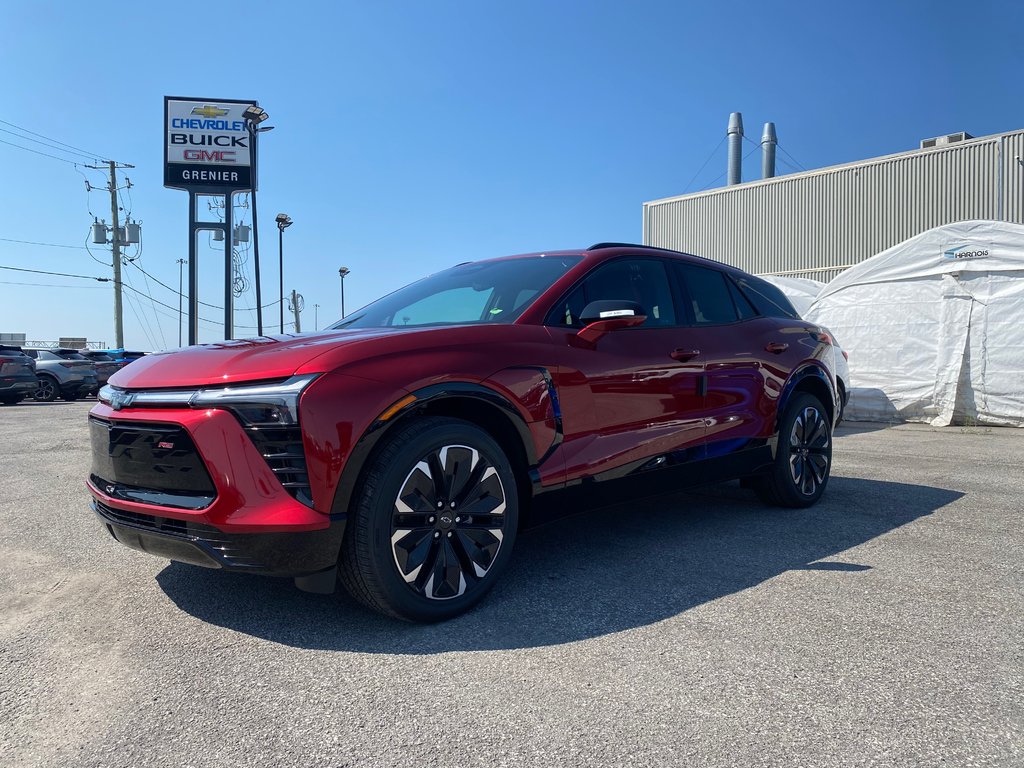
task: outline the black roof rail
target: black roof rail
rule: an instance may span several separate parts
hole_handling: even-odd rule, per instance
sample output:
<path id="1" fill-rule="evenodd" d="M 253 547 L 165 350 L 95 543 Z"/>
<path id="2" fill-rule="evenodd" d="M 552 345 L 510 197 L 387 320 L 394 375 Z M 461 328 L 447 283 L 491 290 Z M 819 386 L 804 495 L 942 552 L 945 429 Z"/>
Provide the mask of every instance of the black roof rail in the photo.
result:
<path id="1" fill-rule="evenodd" d="M 584 250 L 590 251 L 607 248 L 640 248 L 648 250 L 655 250 L 664 251 L 672 253 L 682 253 L 681 251 L 653 246 L 633 243 L 609 242 L 601 242 L 590 246 L 590 247 Z"/>
<path id="2" fill-rule="evenodd" d="M 644 247 L 644 246 L 632 243 L 610 242 L 601 242 L 592 245 L 586 249 L 588 251 L 614 247 Z"/>

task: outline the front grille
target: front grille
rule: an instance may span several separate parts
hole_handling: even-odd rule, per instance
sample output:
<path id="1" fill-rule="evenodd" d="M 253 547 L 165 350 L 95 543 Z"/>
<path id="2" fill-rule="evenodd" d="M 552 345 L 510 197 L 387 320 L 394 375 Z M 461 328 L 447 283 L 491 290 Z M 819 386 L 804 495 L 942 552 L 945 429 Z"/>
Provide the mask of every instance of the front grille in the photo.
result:
<path id="1" fill-rule="evenodd" d="M 295 498 L 302 503 L 312 507 L 312 500 L 301 431 L 298 426 L 282 427 L 264 427 L 246 426 L 245 430 L 284 488 Z"/>
<path id="2" fill-rule="evenodd" d="M 113 508 L 97 500 L 94 503 L 96 510 L 101 516 L 109 521 L 152 532 L 177 537 L 218 539 L 224 535 L 214 527 L 175 519 L 155 516 L 127 511 Z"/>
<path id="3" fill-rule="evenodd" d="M 89 417 L 92 446 L 92 475 L 94 483 L 108 494 L 130 500 L 193 509 L 202 508 L 211 504 L 216 495 L 215 487 L 188 432 L 180 427 L 168 424 L 134 422 L 113 422 L 95 417 Z"/>

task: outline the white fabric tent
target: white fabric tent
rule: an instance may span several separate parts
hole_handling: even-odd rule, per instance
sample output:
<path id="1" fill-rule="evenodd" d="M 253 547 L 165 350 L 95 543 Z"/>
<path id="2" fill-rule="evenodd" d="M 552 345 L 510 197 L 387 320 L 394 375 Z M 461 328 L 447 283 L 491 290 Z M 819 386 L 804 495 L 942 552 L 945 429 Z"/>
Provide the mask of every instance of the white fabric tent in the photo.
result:
<path id="1" fill-rule="evenodd" d="M 788 276 L 768 275 L 759 275 L 760 278 L 775 285 L 791 302 L 796 310 L 803 318 L 826 283 L 815 280 Z"/>
<path id="2" fill-rule="evenodd" d="M 935 228 L 901 243 L 845 271 L 825 286 L 805 317 L 835 330 L 849 354 L 853 386 L 846 418 L 853 420 L 900 420 L 923 421 L 938 426 L 967 423 L 1024 426 L 1024 226 L 997 221 L 967 221 Z"/>

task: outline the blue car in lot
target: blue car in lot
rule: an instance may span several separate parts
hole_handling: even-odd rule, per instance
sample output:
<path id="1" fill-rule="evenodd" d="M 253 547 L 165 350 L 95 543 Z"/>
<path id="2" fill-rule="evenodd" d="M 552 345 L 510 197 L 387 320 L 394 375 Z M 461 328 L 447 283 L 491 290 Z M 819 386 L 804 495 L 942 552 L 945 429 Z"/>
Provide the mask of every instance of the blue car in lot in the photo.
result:
<path id="1" fill-rule="evenodd" d="M 124 348 L 112 348 L 114 349 L 94 350 L 97 352 L 103 353 L 111 357 L 114 361 L 122 364 L 122 367 L 127 364 L 146 355 L 147 352 L 127 350 Z"/>

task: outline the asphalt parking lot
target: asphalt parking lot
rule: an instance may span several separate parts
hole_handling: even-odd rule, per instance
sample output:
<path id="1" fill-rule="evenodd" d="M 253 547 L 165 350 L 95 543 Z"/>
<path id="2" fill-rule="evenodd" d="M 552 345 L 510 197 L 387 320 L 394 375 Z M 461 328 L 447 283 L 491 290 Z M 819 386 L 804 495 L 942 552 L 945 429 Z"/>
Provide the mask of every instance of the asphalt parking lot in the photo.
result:
<path id="1" fill-rule="evenodd" d="M 522 534 L 509 572 L 484 604 L 464 617 L 436 626 L 410 626 L 370 614 L 346 597 L 301 594 L 288 582 L 207 571 L 160 560 L 119 546 L 94 520 L 83 484 L 89 461 L 85 403 L 28 404 L 0 409 L 0 756 L 2 766 L 648 766 L 1024 765 L 1024 430 L 865 425 L 839 429 L 833 477 L 823 503 L 809 511 L 768 510 L 734 484 L 582 513 Z"/>

